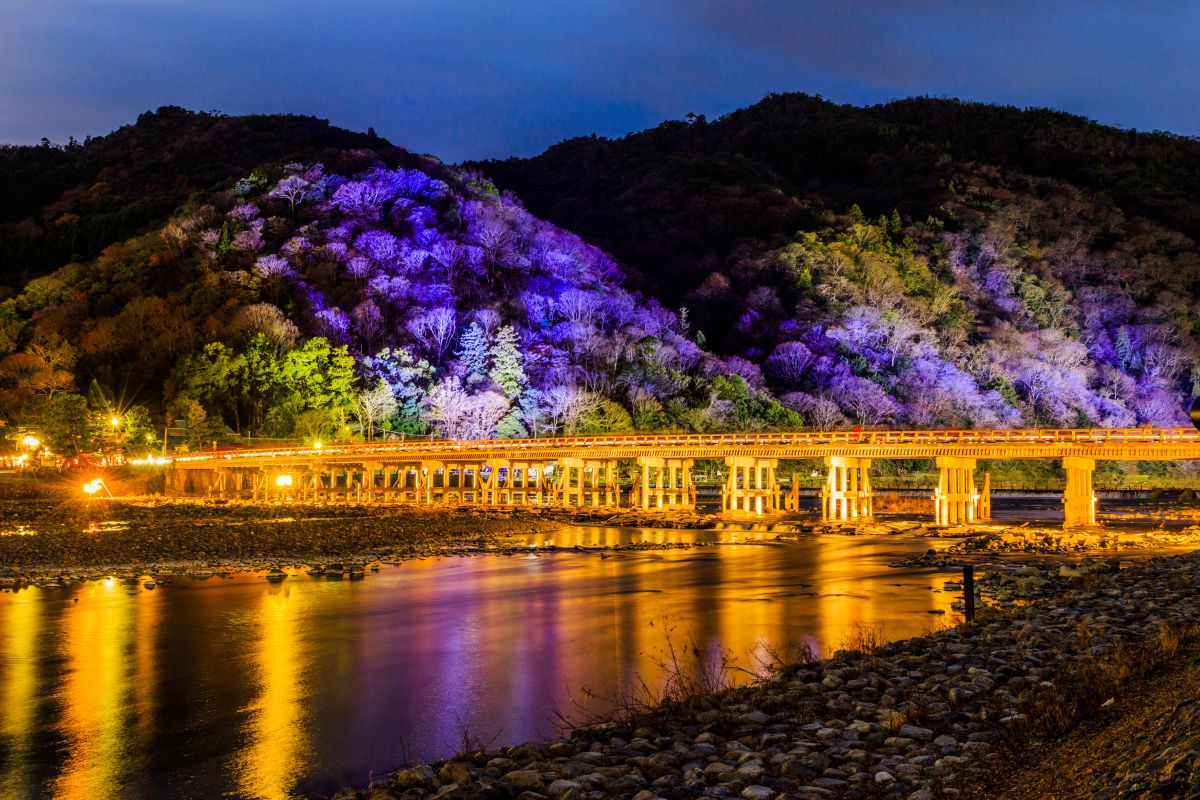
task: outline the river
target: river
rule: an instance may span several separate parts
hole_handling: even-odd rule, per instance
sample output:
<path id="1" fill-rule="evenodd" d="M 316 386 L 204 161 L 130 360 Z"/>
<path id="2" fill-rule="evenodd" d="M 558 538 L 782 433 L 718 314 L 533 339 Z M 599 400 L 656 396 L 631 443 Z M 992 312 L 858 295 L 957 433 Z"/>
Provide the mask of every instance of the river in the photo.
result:
<path id="1" fill-rule="evenodd" d="M 607 712 L 613 699 L 660 686 L 673 649 L 685 670 L 727 662 L 749 672 L 801 645 L 824 654 L 846 642 L 858 624 L 900 639 L 942 624 L 956 594 L 937 591 L 952 574 L 888 567 L 889 561 L 928 549 L 930 540 L 911 536 L 809 538 L 781 544 L 764 531 L 706 532 L 565 528 L 554 535 L 527 539 L 528 551 L 519 555 L 429 559 L 390 566 L 356 581 L 294 575 L 277 584 L 258 576 L 179 578 L 155 591 L 109 579 L 64 588 L 0 593 L 0 798 L 286 797 L 299 793 L 328 796 L 341 785 L 362 785 L 399 765 L 450 756 L 464 743 L 509 744 L 555 734 L 557 718 Z M 620 552 L 542 552 L 545 544 L 588 547 L 622 542 L 694 540 L 720 544 L 688 550 Z"/>

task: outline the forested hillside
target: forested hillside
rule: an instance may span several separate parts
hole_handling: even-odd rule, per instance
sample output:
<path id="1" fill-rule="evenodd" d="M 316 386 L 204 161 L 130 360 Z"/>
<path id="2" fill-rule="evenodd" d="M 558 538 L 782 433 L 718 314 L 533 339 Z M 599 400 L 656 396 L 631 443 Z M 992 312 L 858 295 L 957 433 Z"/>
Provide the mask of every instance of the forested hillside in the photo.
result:
<path id="1" fill-rule="evenodd" d="M 12 286 L 0 306 L 0 430 L 37 429 L 58 452 L 148 445 L 167 420 L 185 420 L 194 447 L 229 435 L 342 439 L 411 433 L 463 437 L 669 429 L 698 431 L 863 425 L 939 427 L 1186 425 L 1183 411 L 1200 380 L 1199 143 L 1170 135 L 1119 131 L 1066 115 L 921 99 L 862 110 L 795 94 L 773 98 L 717 121 L 673 122 L 620 140 L 572 139 L 533 159 L 455 168 L 309 117 L 224 117 L 166 108 L 88 144 L 0 150 L 0 256 Z"/>
<path id="2" fill-rule="evenodd" d="M 103 247 L 126 239 L 162 222 L 193 193 L 248 174 L 260 163 L 287 159 L 309 161 L 326 159 L 341 150 L 362 147 L 395 150 L 379 137 L 337 129 L 324 120 L 299 116 L 228 116 L 163 107 L 104 137 L 54 147 L 48 140 L 37 146 L 0 146 L 0 284 L 15 284 L 73 261 L 95 257 Z"/>
<path id="3" fill-rule="evenodd" d="M 522 197 L 532 210 L 613 253 L 636 285 L 672 307 L 686 307 L 694 327 L 716 352 L 762 365 L 766 384 L 787 404 L 813 420 L 920 425 L 1123 425 L 1179 423 L 1197 381 L 1200 273 L 1200 142 L 1178 136 L 1120 131 L 1062 113 L 917 98 L 872 108 L 840 106 L 806 95 L 781 95 L 713 122 L 692 118 L 612 141 L 592 137 L 563 142 L 537 158 L 482 164 L 483 171 Z"/>
<path id="4" fill-rule="evenodd" d="M 622 288 L 622 273 L 607 255 L 571 234 L 537 219 L 477 175 L 430 164 L 429 171 L 400 165 L 409 155 L 358 149 L 339 152 L 335 163 L 265 164 L 228 187 L 194 195 L 164 226 L 28 282 L 20 293 L 0 304 L 0 416 L 43 431 L 57 452 L 83 451 L 111 439 L 108 419 L 139 420 L 136 448 L 145 447 L 144 419 L 186 419 L 193 447 L 220 438 L 225 425 L 244 435 L 325 439 L 430 432 L 453 438 L 505 437 L 672 427 L 700 430 L 799 425 L 802 419 L 753 387 L 758 371 L 746 362 L 713 358 L 692 340 L 686 319 Z"/>

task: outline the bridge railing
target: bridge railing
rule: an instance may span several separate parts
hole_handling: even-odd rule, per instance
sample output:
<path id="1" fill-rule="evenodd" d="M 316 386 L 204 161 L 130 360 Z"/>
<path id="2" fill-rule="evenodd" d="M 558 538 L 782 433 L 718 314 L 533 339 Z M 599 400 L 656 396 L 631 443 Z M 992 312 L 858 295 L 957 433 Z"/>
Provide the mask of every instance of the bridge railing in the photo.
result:
<path id="1" fill-rule="evenodd" d="M 1200 432 L 1193 428 L 1100 428 L 1092 429 L 852 430 L 709 434 L 640 434 L 514 439 L 470 440 L 412 440 L 328 446 L 319 449 L 299 444 L 266 448 L 225 448 L 174 457 L 177 463 L 263 458 L 314 457 L 406 453 L 476 453 L 500 450 L 504 451 L 656 447 L 693 447 L 697 448 L 844 445 L 851 447 L 890 445 L 962 445 L 1007 444 L 1019 445 L 1068 443 L 1087 444 L 1158 444 L 1200 442 Z"/>

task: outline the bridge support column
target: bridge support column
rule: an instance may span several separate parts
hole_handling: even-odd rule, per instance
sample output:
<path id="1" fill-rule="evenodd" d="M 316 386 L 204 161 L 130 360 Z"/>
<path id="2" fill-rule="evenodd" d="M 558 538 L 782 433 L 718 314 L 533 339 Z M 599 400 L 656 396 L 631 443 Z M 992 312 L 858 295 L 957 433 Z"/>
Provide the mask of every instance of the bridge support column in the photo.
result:
<path id="1" fill-rule="evenodd" d="M 513 461 L 509 479 L 513 490 L 512 495 L 514 504 L 518 495 L 522 504 L 527 505 L 541 505 L 545 479 L 544 471 L 545 464 L 536 462 L 522 461 Z"/>
<path id="2" fill-rule="evenodd" d="M 558 458 L 558 485 L 553 489 L 554 495 L 551 499 L 551 505 L 557 504 L 559 500 L 558 495 L 561 491 L 561 503 L 563 507 L 583 506 L 586 486 L 585 468 L 586 460 L 581 458 L 568 458 Z"/>
<path id="3" fill-rule="evenodd" d="M 759 515 L 776 512 L 779 505 L 775 471 L 778 463 L 777 459 L 767 459 L 754 457 L 730 456 L 725 459 L 727 470 L 726 482 L 722 492 L 722 506 L 724 511 L 736 516 Z"/>
<path id="4" fill-rule="evenodd" d="M 786 511 L 799 511 L 799 472 L 792 472 L 789 488 L 787 492 L 783 497 L 783 509 Z"/>
<path id="5" fill-rule="evenodd" d="M 939 470 L 939 483 L 933 495 L 937 525 L 950 525 L 971 522 L 976 519 L 979 496 L 974 483 L 974 472 L 977 459 L 949 456 L 940 456 L 935 459 Z"/>
<path id="6" fill-rule="evenodd" d="M 376 502 L 376 492 L 378 487 L 379 473 L 383 473 L 382 479 L 386 487 L 386 473 L 384 473 L 384 465 L 380 463 L 364 463 L 362 466 L 363 470 L 362 487 L 363 496 L 362 500 L 368 504 Z"/>
<path id="7" fill-rule="evenodd" d="M 1096 524 L 1096 499 L 1093 482 L 1095 460 L 1071 456 L 1063 458 L 1063 465 L 1066 472 L 1066 486 L 1063 499 L 1064 511 L 1064 527 L 1079 526 L 1090 526 Z"/>
<path id="8" fill-rule="evenodd" d="M 826 481 L 820 493 L 822 513 L 822 520 L 843 520 L 869 516 L 873 516 L 873 494 L 869 474 L 872 459 L 836 456 L 829 456 L 824 459 L 828 472 Z"/>
<path id="9" fill-rule="evenodd" d="M 443 463 L 432 461 L 426 461 L 421 463 L 418 473 L 418 502 L 427 505 L 433 505 L 435 498 L 435 482 L 437 471 L 443 467 Z"/>
<path id="10" fill-rule="evenodd" d="M 482 464 L 479 474 L 480 478 L 479 490 L 481 494 L 480 502 L 494 506 L 501 503 L 502 493 L 510 489 L 512 476 L 509 461 L 501 459 L 490 459 L 487 465 L 490 469 L 487 478 L 483 478 Z"/>
<path id="11" fill-rule="evenodd" d="M 662 458 L 643 456 L 637 459 L 641 474 L 638 487 L 641 507 L 647 510 L 694 508 L 695 496 L 691 474 L 694 461 L 690 459 Z M 615 462 L 610 462 L 609 472 L 615 476 Z M 611 477 L 610 482 L 616 483 Z"/>
<path id="12" fill-rule="evenodd" d="M 979 499 L 977 503 L 977 509 L 976 518 L 980 520 L 991 520 L 991 496 L 990 473 L 985 471 L 983 481 L 983 487 L 979 494 Z"/>

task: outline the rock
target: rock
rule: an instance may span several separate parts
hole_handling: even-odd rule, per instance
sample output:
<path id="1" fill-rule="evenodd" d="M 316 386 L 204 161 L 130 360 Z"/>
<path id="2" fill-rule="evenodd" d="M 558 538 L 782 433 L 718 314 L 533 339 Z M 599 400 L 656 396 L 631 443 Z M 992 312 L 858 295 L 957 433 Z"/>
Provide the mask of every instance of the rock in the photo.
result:
<path id="1" fill-rule="evenodd" d="M 899 733 L 900 736 L 924 741 L 928 741 L 933 738 L 934 732 L 929 729 L 907 724 L 900 726 Z"/>
<path id="2" fill-rule="evenodd" d="M 471 774 L 468 766 L 460 762 L 452 761 L 448 761 L 439 769 L 437 777 L 439 781 L 443 783 L 452 783 L 465 785 L 471 782 Z"/>
<path id="3" fill-rule="evenodd" d="M 759 785 L 752 785 L 747 787 L 741 792 L 740 796 L 746 800 L 771 800 L 776 797 L 778 793 L 774 790 L 768 787 Z"/>
<path id="4" fill-rule="evenodd" d="M 515 789 L 521 791 L 541 791 L 544 787 L 544 782 L 541 773 L 537 771 L 525 769 L 526 770 L 514 770 L 503 775 L 501 778 Z"/>
<path id="5" fill-rule="evenodd" d="M 435 773 L 429 765 L 422 765 L 405 769 L 396 774 L 394 783 L 404 789 L 417 788 L 429 789 L 433 787 L 435 780 Z"/>
<path id="6" fill-rule="evenodd" d="M 556 798 L 571 790 L 582 791 L 582 784 L 575 781 L 563 779 L 556 779 L 547 786 L 545 791 L 548 796 Z"/>

